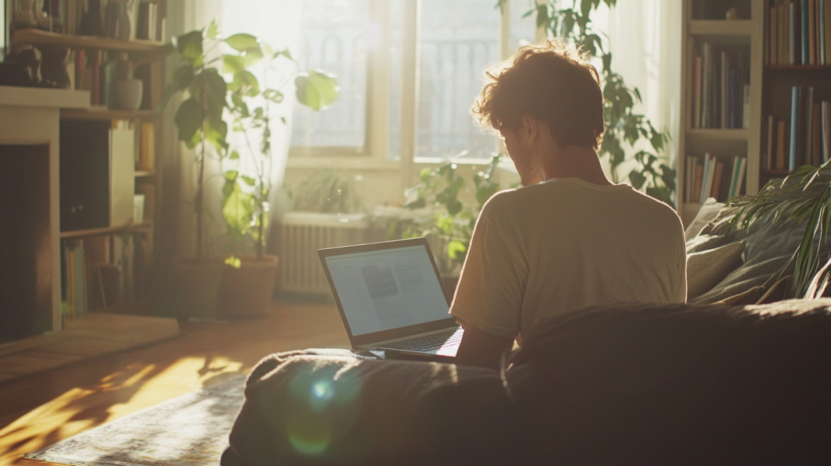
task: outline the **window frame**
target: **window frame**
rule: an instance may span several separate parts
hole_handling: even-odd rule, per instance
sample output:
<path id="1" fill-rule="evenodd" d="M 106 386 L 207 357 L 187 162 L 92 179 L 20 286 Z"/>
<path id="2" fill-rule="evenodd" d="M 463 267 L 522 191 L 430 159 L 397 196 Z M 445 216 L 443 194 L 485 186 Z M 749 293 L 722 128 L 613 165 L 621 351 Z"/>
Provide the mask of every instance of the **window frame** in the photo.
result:
<path id="1" fill-rule="evenodd" d="M 400 145 L 397 159 L 388 159 L 389 145 L 389 110 L 388 106 L 390 63 L 388 51 L 390 46 L 390 6 L 388 0 L 370 0 L 370 18 L 379 25 L 381 33 L 380 45 L 368 54 L 366 129 L 365 145 L 361 148 L 349 147 L 320 147 L 290 146 L 287 168 L 317 168 L 324 166 L 336 168 L 399 170 L 404 187 L 411 185 L 419 168 L 442 162 L 436 158 L 415 157 L 417 137 L 418 107 L 419 36 L 422 0 L 404 0 L 402 17 L 410 19 L 402 24 L 401 85 Z M 510 57 L 511 9 L 512 0 L 503 0 L 499 16 L 498 35 L 500 60 Z M 459 159 L 457 163 L 467 165 L 479 165 L 487 163 L 489 159 Z M 504 154 L 504 144 L 497 142 Z M 540 35 L 538 27 L 537 34 L 538 40 Z"/>

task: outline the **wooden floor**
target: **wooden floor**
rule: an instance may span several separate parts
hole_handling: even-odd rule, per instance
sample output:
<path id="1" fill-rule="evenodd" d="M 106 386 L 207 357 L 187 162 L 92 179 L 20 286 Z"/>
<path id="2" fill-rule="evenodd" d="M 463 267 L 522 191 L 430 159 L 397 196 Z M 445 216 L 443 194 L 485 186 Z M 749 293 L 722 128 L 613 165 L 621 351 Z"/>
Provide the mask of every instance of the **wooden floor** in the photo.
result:
<path id="1" fill-rule="evenodd" d="M 41 465 L 46 463 L 19 460 L 22 454 L 33 451 L 125 415 L 216 383 L 239 374 L 247 373 L 260 358 L 272 352 L 311 347 L 347 347 L 348 342 L 335 306 L 330 305 L 275 302 L 267 317 L 247 321 L 223 323 L 189 323 L 176 338 L 137 349 L 102 356 L 0 383 L 0 464 Z"/>
<path id="2" fill-rule="evenodd" d="M 57 333 L 45 334 L 0 345 L 0 382 L 6 381 L 109 353 L 127 350 L 174 337 L 180 332 L 176 319 L 167 318 L 101 313 L 91 313 L 65 323 L 65 329 Z"/>

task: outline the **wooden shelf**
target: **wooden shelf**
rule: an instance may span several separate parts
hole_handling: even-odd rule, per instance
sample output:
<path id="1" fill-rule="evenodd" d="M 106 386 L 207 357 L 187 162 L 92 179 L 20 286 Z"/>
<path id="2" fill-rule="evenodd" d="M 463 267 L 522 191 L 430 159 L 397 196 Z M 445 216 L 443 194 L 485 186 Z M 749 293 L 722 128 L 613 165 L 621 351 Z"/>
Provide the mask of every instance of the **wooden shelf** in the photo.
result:
<path id="1" fill-rule="evenodd" d="M 831 71 L 831 65 L 765 65 L 765 71 L 780 71 L 782 72 L 787 71 Z"/>
<path id="2" fill-rule="evenodd" d="M 752 20 L 693 20 L 689 22 L 689 33 L 693 35 L 731 36 L 747 36 L 749 38 L 752 32 Z"/>
<path id="3" fill-rule="evenodd" d="M 164 47 L 164 42 L 144 40 L 133 40 L 127 41 L 104 37 L 71 35 L 49 32 L 36 29 L 20 29 L 15 31 L 11 40 L 13 45 L 55 46 L 76 49 L 95 49 L 128 52 L 160 53 Z"/>
<path id="4" fill-rule="evenodd" d="M 61 118 L 69 120 L 133 120 L 137 119 L 146 120 L 152 120 L 157 117 L 157 113 L 152 110 L 140 110 L 136 111 L 118 110 L 112 110 L 105 107 L 93 106 L 86 109 L 71 109 L 61 110 Z"/>
<path id="5" fill-rule="evenodd" d="M 155 176 L 155 172 L 153 171 L 135 171 L 134 175 L 136 179 L 137 178 L 147 178 Z"/>
<path id="6" fill-rule="evenodd" d="M 709 140 L 744 141 L 748 140 L 750 136 L 750 129 L 728 129 L 706 128 L 704 129 L 691 129 L 687 130 L 686 136 L 693 140 Z"/>
<path id="7" fill-rule="evenodd" d="M 69 231 L 60 233 L 61 239 L 76 238 L 104 235 L 119 233 L 128 233 L 134 231 L 152 230 L 153 225 L 152 221 L 146 221 L 141 224 L 132 224 L 132 223 L 119 226 L 103 228 Z"/>

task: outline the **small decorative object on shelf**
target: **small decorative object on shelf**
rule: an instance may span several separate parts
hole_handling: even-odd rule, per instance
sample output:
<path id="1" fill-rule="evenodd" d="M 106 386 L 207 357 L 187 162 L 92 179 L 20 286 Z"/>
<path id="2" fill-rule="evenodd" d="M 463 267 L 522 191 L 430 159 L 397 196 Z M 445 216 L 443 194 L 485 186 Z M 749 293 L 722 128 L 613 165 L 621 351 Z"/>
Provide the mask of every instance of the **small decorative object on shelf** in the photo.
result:
<path id="1" fill-rule="evenodd" d="M 37 27 L 37 23 L 35 11 L 35 0 L 17 0 L 17 7 L 14 12 L 14 28 L 17 29 L 33 28 Z"/>

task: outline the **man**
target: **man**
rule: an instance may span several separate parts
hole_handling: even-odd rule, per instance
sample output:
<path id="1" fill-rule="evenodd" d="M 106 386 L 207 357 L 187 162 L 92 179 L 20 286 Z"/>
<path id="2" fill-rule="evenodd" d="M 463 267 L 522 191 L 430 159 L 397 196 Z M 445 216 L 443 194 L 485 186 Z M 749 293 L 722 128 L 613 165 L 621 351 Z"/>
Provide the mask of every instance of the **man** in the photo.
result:
<path id="1" fill-rule="evenodd" d="M 487 81 L 471 112 L 481 126 L 499 131 L 525 188 L 499 192 L 486 203 L 478 220 L 450 312 L 466 329 L 457 357 L 457 363 L 498 368 L 503 354 L 547 316 L 592 305 L 625 302 L 683 303 L 686 298 L 686 263 L 684 231 L 678 215 L 669 206 L 641 193 L 626 184 L 614 185 L 605 177 L 596 153 L 604 131 L 603 100 L 597 72 L 577 50 L 553 40 L 542 44 L 524 47 L 497 69 L 486 73 Z"/>

